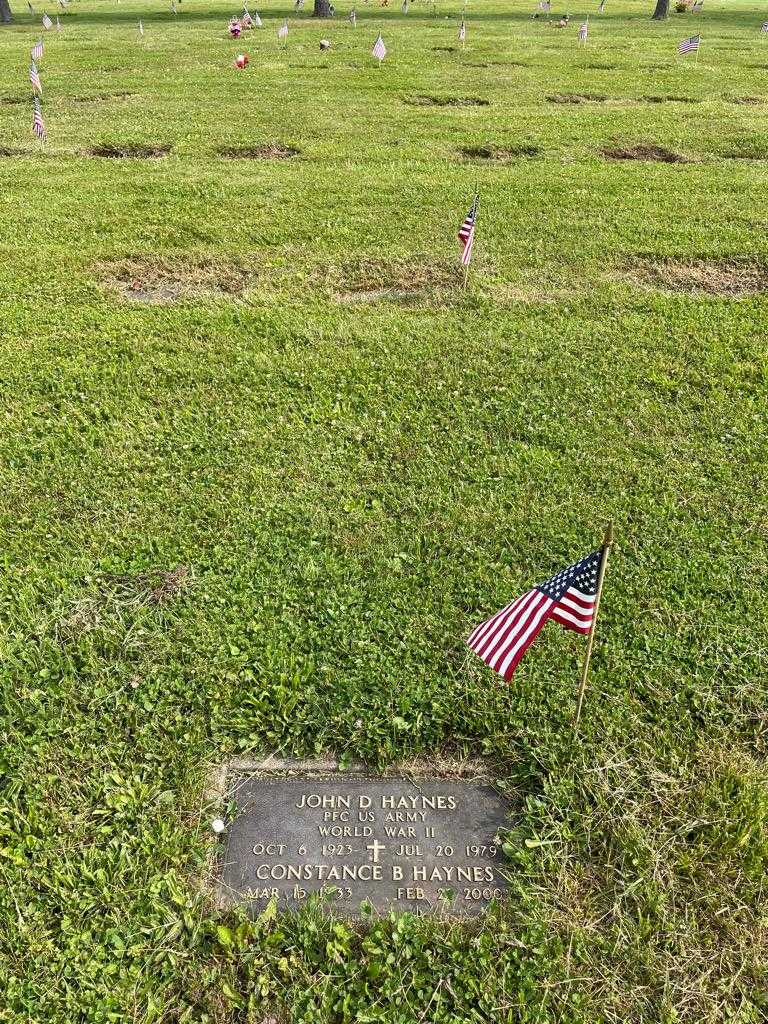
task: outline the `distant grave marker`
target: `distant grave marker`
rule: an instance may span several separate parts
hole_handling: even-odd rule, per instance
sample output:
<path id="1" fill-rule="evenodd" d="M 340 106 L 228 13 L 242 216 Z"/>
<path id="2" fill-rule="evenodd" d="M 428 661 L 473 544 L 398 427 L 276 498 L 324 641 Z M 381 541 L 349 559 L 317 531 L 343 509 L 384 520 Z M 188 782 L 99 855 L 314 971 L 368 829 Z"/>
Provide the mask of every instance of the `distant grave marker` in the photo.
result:
<path id="1" fill-rule="evenodd" d="M 365 901 L 378 911 L 437 911 L 455 917 L 476 917 L 493 901 L 503 901 L 508 894 L 503 855 L 496 839 L 498 829 L 505 825 L 508 803 L 485 778 L 378 776 L 361 772 L 315 771 L 305 767 L 276 771 L 237 767 L 229 771 L 225 790 L 238 807 L 220 852 L 218 891 L 222 905 L 246 904 L 252 913 L 258 913 L 275 897 L 281 909 L 300 907 L 310 894 L 327 891 L 329 908 L 346 917 L 358 917 Z"/>

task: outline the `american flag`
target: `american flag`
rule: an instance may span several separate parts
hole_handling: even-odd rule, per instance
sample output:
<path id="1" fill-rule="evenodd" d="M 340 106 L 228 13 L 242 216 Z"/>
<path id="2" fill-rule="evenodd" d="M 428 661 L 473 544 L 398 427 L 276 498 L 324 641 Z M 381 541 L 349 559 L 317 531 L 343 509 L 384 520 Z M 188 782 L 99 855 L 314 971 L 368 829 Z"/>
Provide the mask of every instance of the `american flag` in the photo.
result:
<path id="1" fill-rule="evenodd" d="M 692 7 L 692 13 L 700 13 L 703 7 L 703 0 L 697 0 Z"/>
<path id="2" fill-rule="evenodd" d="M 56 20 L 56 24 L 55 22 L 57 32 L 61 32 L 61 24 L 59 16 L 57 14 Z"/>
<path id="3" fill-rule="evenodd" d="M 606 1 L 607 0 L 601 0 L 601 1 L 598 8 L 598 13 L 603 13 L 605 9 Z"/>
<path id="4" fill-rule="evenodd" d="M 408 0 L 403 0 L 403 2 L 401 6 L 402 14 L 407 15 L 409 7 L 409 5 Z"/>
<path id="5" fill-rule="evenodd" d="M 52 29 L 53 23 L 49 16 L 48 16 L 46 12 L 43 16 L 42 21 L 43 27 L 47 30 Z"/>
<path id="6" fill-rule="evenodd" d="M 34 92 L 41 96 L 42 94 L 42 87 L 38 69 L 36 64 L 33 59 L 30 65 L 29 74 L 29 79 L 32 85 L 33 91 Z"/>
<path id="7" fill-rule="evenodd" d="M 143 37 L 144 36 L 144 32 L 143 21 L 140 19 L 138 23 L 138 34 Z"/>
<path id="8" fill-rule="evenodd" d="M 550 12 L 551 8 L 551 4 L 550 0 L 539 0 L 538 7 L 541 10 L 545 12 Z"/>
<path id="9" fill-rule="evenodd" d="M 766 21 L 762 23 L 760 32 L 761 31 L 762 32 L 768 33 L 768 21 Z"/>
<path id="10" fill-rule="evenodd" d="M 372 55 L 381 63 L 386 55 L 387 51 L 381 34 L 379 34 L 372 49 Z"/>
<path id="11" fill-rule="evenodd" d="M 479 195 L 476 193 L 473 203 L 458 232 L 458 238 L 463 246 L 461 258 L 461 264 L 465 267 L 469 265 L 472 253 L 479 200 Z"/>
<path id="12" fill-rule="evenodd" d="M 288 21 L 286 18 L 278 31 L 278 39 L 287 39 L 289 31 Z"/>
<path id="13" fill-rule="evenodd" d="M 678 46 L 678 51 L 681 55 L 689 52 L 698 51 L 700 43 L 700 36 L 696 35 L 683 40 Z"/>
<path id="14" fill-rule="evenodd" d="M 259 12 L 253 12 L 255 13 L 251 16 L 254 27 L 262 27 L 262 22 L 258 13 Z"/>
<path id="15" fill-rule="evenodd" d="M 586 43 L 588 35 L 588 24 L 589 23 L 585 22 L 580 25 L 578 32 L 578 38 L 579 42 Z"/>
<path id="16" fill-rule="evenodd" d="M 304 4 L 304 0 L 295 0 L 295 5 L 294 5 L 296 10 L 303 8 Z"/>
<path id="17" fill-rule="evenodd" d="M 356 11 L 353 9 L 349 14 L 349 20 L 351 23 L 353 28 L 356 28 Z"/>
<path id="18" fill-rule="evenodd" d="M 458 34 L 458 38 L 461 43 L 465 42 L 466 36 L 466 29 L 465 22 L 466 21 L 462 20 Z"/>
<path id="19" fill-rule="evenodd" d="M 471 650 L 508 682 L 511 678 L 521 658 L 548 620 L 552 619 L 566 628 L 588 635 L 592 627 L 601 561 L 604 552 L 597 550 L 532 589 L 477 627 L 466 641 Z"/>
<path id="20" fill-rule="evenodd" d="M 248 29 L 253 29 L 253 21 L 247 9 L 245 9 L 241 19 L 241 23 L 243 28 Z"/>
<path id="21" fill-rule="evenodd" d="M 33 126 L 32 129 L 35 135 L 42 140 L 44 140 L 46 136 L 39 98 L 35 95 L 34 100 Z"/>
<path id="22" fill-rule="evenodd" d="M 31 59 L 36 62 L 42 59 L 44 50 L 44 46 L 42 40 L 39 40 L 34 46 L 31 51 Z"/>

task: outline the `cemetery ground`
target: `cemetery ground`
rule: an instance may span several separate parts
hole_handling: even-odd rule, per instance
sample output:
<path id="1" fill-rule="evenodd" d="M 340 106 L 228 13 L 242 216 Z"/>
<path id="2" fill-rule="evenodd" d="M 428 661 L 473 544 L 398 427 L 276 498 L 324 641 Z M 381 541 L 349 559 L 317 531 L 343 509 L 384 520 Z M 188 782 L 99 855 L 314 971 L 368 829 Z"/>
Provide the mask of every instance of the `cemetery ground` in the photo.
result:
<path id="1" fill-rule="evenodd" d="M 40 60 L 47 143 L 33 139 L 27 67 L 40 24 L 16 1 L 14 24 L 0 29 L 0 333 L 2 348 L 2 698 L 0 741 L 0 1021 L 175 1022 L 734 1022 L 756 1024 L 768 1011 L 766 694 L 765 339 L 768 38 L 753 4 L 705 0 L 704 11 L 651 22 L 651 0 L 575 6 L 565 32 L 531 19 L 532 3 L 471 0 L 461 52 L 458 4 L 359 5 L 357 30 L 340 0 L 335 20 L 318 22 L 272 0 L 258 8 L 265 25 L 233 43 L 225 33 L 234 5 L 184 0 L 177 13 L 142 1 L 73 0 Z M 505 846 L 512 898 L 466 924 L 406 916 L 337 922 L 312 904 L 297 915 L 218 913 L 202 883 L 214 842 L 206 780 L 224 759 L 270 752 L 386 764 L 484 757 L 511 803 Z M 580 737 L 571 728 L 583 639 L 547 626 L 507 687 L 462 644 L 475 623 L 596 545 L 608 518 L 617 526 Z M 482 198 L 469 286 L 462 292 L 456 233 L 477 185 Z M 677 58 L 677 42 L 700 29 L 700 57 Z M 379 29 L 389 52 L 381 68 L 369 55 Z M 591 14 L 588 46 L 577 47 L 577 22 Z M 290 16 L 288 47 L 278 49 L 277 26 Z M 245 72 L 231 66 L 241 50 L 252 58 Z"/>

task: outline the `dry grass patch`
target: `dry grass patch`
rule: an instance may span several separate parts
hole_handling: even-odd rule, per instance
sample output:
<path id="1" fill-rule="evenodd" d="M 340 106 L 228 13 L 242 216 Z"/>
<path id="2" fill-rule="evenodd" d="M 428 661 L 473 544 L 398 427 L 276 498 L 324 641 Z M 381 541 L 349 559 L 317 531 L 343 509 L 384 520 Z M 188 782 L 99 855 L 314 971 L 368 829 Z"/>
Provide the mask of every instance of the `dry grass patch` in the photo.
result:
<path id="1" fill-rule="evenodd" d="M 132 98 L 138 94 L 128 91 L 119 91 L 117 92 L 108 92 L 85 96 L 85 95 L 74 96 L 72 99 L 74 103 L 86 103 L 110 101 L 110 100 Z"/>
<path id="2" fill-rule="evenodd" d="M 606 147 L 601 150 L 603 156 L 611 160 L 628 161 L 645 161 L 669 163 L 685 163 L 689 162 L 688 158 L 676 152 L 653 143 L 642 143 L 631 146 L 617 147 Z"/>
<path id="3" fill-rule="evenodd" d="M 467 158 L 500 162 L 505 162 L 520 158 L 530 158 L 540 155 L 541 151 L 540 147 L 527 144 L 507 147 L 490 144 L 486 146 L 466 147 L 460 148 L 459 153 Z"/>
<path id="4" fill-rule="evenodd" d="M 220 261 L 194 262 L 164 258 L 149 259 L 141 258 L 108 263 L 99 263 L 96 269 L 101 283 L 119 294 L 124 301 L 154 305 L 221 296 L 235 296 L 241 294 L 255 277 L 254 272 L 239 264 Z"/>
<path id="5" fill-rule="evenodd" d="M 69 603 L 55 621 L 54 630 L 57 641 L 64 644 L 74 642 L 84 635 L 120 623 L 126 625 L 137 611 L 146 607 L 162 607 L 176 599 L 194 580 L 192 569 L 186 565 L 179 565 L 171 569 L 155 569 L 133 574 L 101 574 L 87 581 L 89 585 L 88 591 Z"/>
<path id="6" fill-rule="evenodd" d="M 764 103 L 765 101 L 762 97 L 747 95 L 749 96 L 735 96 L 725 97 L 726 101 L 732 104 L 743 105 L 759 105 Z"/>
<path id="7" fill-rule="evenodd" d="M 605 94 L 583 94 L 569 93 L 567 94 L 553 94 L 546 97 L 547 101 L 556 104 L 579 104 L 591 102 L 607 102 L 608 98 Z"/>
<path id="8" fill-rule="evenodd" d="M 695 295 L 710 295 L 737 298 L 760 294 L 768 291 L 768 266 L 753 260 L 669 260 L 639 259 L 626 269 L 626 276 L 634 282 L 667 291 Z"/>
<path id="9" fill-rule="evenodd" d="M 288 159 L 300 154 L 300 149 L 275 142 L 269 142 L 256 145 L 232 146 L 219 146 L 216 151 L 219 156 L 226 159 Z"/>
<path id="10" fill-rule="evenodd" d="M 428 95 L 418 95 L 404 100 L 407 104 L 415 106 L 458 107 L 486 107 L 490 105 L 490 101 L 476 97 L 444 97 Z"/>
<path id="11" fill-rule="evenodd" d="M 159 159 L 168 155 L 171 151 L 171 146 L 167 144 L 156 144 L 152 145 L 127 143 L 106 143 L 91 148 L 86 151 L 88 155 L 108 159 Z"/>
<path id="12" fill-rule="evenodd" d="M 409 258 L 385 260 L 373 259 L 361 259 L 342 265 L 325 269 L 317 275 L 320 284 L 331 292 L 339 302 L 372 302 L 386 299 L 406 302 L 443 300 L 461 288 L 462 273 L 454 260 L 438 260 L 428 254 Z"/>
<path id="13" fill-rule="evenodd" d="M 0 145 L 0 158 L 10 158 L 31 155 L 33 155 L 31 151 L 15 147 L 11 147 L 3 145 Z"/>
<path id="14" fill-rule="evenodd" d="M 650 103 L 676 103 L 693 104 L 702 102 L 697 98 L 673 95 L 647 95 L 641 97 L 641 100 Z"/>

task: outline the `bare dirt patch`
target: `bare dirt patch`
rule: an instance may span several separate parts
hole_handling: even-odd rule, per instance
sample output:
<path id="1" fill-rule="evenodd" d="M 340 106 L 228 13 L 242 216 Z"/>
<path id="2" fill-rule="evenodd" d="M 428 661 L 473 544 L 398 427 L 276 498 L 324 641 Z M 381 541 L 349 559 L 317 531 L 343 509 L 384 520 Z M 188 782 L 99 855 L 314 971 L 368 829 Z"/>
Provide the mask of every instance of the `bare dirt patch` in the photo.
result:
<path id="1" fill-rule="evenodd" d="M 100 282 L 127 302 L 156 305 L 206 298 L 231 297 L 241 294 L 256 277 L 254 272 L 239 264 L 216 261 L 192 262 L 167 258 L 153 259 L 138 258 L 112 263 L 97 263 L 96 272 Z"/>
<path id="2" fill-rule="evenodd" d="M 462 147 L 459 151 L 461 155 L 470 159 L 476 159 L 500 162 L 507 162 L 515 159 L 530 158 L 540 155 L 541 151 L 540 147 L 528 144 L 505 147 L 490 144 L 486 146 Z"/>
<path id="3" fill-rule="evenodd" d="M 476 97 L 445 97 L 426 95 L 418 95 L 405 100 L 409 105 L 416 106 L 459 107 L 486 107 L 490 105 L 490 101 Z"/>
<path id="4" fill-rule="evenodd" d="M 701 102 L 699 98 L 688 97 L 673 95 L 647 95 L 641 97 L 641 100 L 650 103 L 676 103 L 693 104 Z"/>
<path id="5" fill-rule="evenodd" d="M 458 48 L 453 46 L 435 46 L 431 48 L 433 52 L 443 52 L 452 53 L 457 52 Z"/>
<path id="6" fill-rule="evenodd" d="M 641 258 L 626 267 L 626 276 L 634 282 L 667 291 L 693 295 L 710 295 L 734 298 L 745 297 L 765 293 L 768 289 L 768 265 L 750 259 L 716 260 L 662 260 Z"/>
<path id="7" fill-rule="evenodd" d="M 607 102 L 608 96 L 601 94 L 583 94 L 569 93 L 567 94 L 553 94 L 546 97 L 547 101 L 556 104 L 578 104 L 592 102 Z"/>
<path id="8" fill-rule="evenodd" d="M 255 145 L 235 146 L 220 146 L 216 151 L 219 156 L 226 159 L 288 159 L 299 155 L 301 151 L 297 148 L 274 142 Z"/>
<path id="9" fill-rule="evenodd" d="M 409 258 L 385 260 L 363 259 L 318 271 L 317 276 L 319 284 L 329 290 L 337 301 L 355 303 L 391 300 L 409 303 L 443 301 L 461 286 L 461 271 L 454 260 L 437 260 L 432 256 L 425 254 Z"/>
<path id="10" fill-rule="evenodd" d="M 601 150 L 603 156 L 611 160 L 624 161 L 645 161 L 669 163 L 685 163 L 690 162 L 687 157 L 659 145 L 650 143 L 642 143 L 631 146 L 621 147 L 606 147 Z"/>
<path id="11" fill-rule="evenodd" d="M 108 93 L 100 93 L 92 95 L 82 96 L 75 96 L 72 98 L 74 103 L 81 103 L 102 102 L 119 99 L 134 98 L 137 94 L 127 91 L 119 91 Z"/>
<path id="12" fill-rule="evenodd" d="M 491 61 L 472 63 L 464 63 L 463 66 L 469 68 L 511 67 L 509 68 L 528 67 L 533 66 L 527 63 L 518 61 L 497 61 L 491 60 Z"/>
<path id="13" fill-rule="evenodd" d="M 152 145 L 127 143 L 111 143 L 95 146 L 86 151 L 88 155 L 108 159 L 159 159 L 168 155 L 171 151 L 171 146 L 167 144 L 156 144 Z"/>

